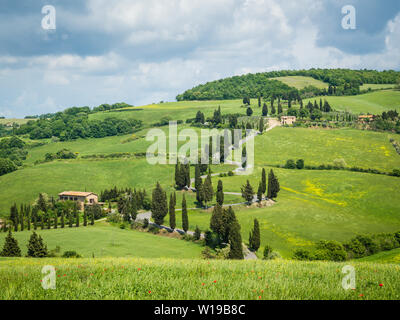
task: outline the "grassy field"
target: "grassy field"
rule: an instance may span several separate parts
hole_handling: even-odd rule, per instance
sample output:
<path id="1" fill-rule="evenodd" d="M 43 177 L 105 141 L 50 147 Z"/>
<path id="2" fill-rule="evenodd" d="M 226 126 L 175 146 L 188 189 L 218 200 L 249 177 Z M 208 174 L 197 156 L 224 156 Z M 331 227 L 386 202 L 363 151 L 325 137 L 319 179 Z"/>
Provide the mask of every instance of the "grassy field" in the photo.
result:
<path id="1" fill-rule="evenodd" d="M 218 261 L 126 258 L 86 259 L 41 259 L 16 258 L 12 259 L 0 259 L 0 300 L 35 299 L 63 299 L 67 300 L 84 299 L 94 300 L 109 299 L 182 299 L 197 300 L 212 299 L 265 300 L 277 299 L 306 300 L 322 299 L 345 300 L 367 300 L 400 299 L 400 283 L 398 275 L 400 269 L 399 265 L 364 263 L 352 263 L 356 271 L 356 290 L 346 290 L 342 289 L 342 280 L 345 275 L 341 272 L 344 263 L 280 261 Z M 41 272 L 44 265 L 53 265 L 56 269 L 56 290 L 44 290 L 40 284 L 44 276 Z"/>
<path id="2" fill-rule="evenodd" d="M 329 103 L 335 110 L 344 111 L 350 111 L 354 113 L 363 113 L 380 114 L 384 111 L 395 109 L 400 110 L 400 91 L 390 90 L 384 90 L 355 96 L 349 96 L 335 97 L 337 96 L 322 97 L 322 99 L 326 99 Z M 304 103 L 307 104 L 309 100 L 313 103 L 316 98 L 319 102 L 319 97 L 308 100 L 304 100 Z"/>
<path id="3" fill-rule="evenodd" d="M 369 90 L 367 89 L 376 90 L 387 89 L 391 89 L 397 86 L 395 85 L 397 84 L 362 84 L 364 85 L 360 86 L 360 90 Z"/>
<path id="4" fill-rule="evenodd" d="M 263 135 L 256 138 L 255 148 L 257 151 L 255 157 L 255 161 L 258 166 L 271 165 L 284 165 L 288 159 L 304 159 L 306 164 L 311 165 L 331 164 L 336 159 L 344 159 L 348 166 L 356 166 L 364 168 L 374 168 L 386 171 L 391 171 L 396 168 L 400 168 L 400 157 L 396 152 L 390 142 L 391 134 L 349 129 L 328 130 L 297 128 L 290 128 L 278 127 Z"/>
<path id="5" fill-rule="evenodd" d="M 273 80 L 277 80 L 282 82 L 289 86 L 293 87 L 300 90 L 308 86 L 312 86 L 316 87 L 320 89 L 328 88 L 329 84 L 319 80 L 317 80 L 311 77 L 297 76 L 288 76 L 286 77 L 280 77 L 272 78 Z"/>
<path id="6" fill-rule="evenodd" d="M 94 226 L 82 227 L 84 226 L 70 228 L 67 226 L 63 229 L 40 230 L 40 227 L 36 232 L 41 235 L 49 250 L 55 249 L 59 245 L 61 254 L 66 251 L 73 250 L 77 252 L 82 256 L 87 258 L 92 257 L 137 257 L 142 258 L 173 257 L 181 259 L 192 258 L 199 258 L 203 247 L 194 243 L 172 238 L 154 235 L 149 233 L 130 230 L 131 229 L 120 229 L 119 227 L 111 226 L 104 221 L 97 221 Z M 14 232 L 13 236 L 17 239 L 23 255 L 26 255 L 28 241 L 32 231 Z M 6 233 L 0 233 L 0 244 L 2 249 Z"/>

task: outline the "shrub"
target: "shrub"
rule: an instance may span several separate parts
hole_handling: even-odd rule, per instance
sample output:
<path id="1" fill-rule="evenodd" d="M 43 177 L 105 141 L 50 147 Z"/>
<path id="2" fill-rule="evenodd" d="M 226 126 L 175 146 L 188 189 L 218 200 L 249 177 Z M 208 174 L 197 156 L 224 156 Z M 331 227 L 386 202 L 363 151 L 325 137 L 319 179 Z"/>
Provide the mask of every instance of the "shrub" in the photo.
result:
<path id="1" fill-rule="evenodd" d="M 143 228 L 147 228 L 149 225 L 149 220 L 148 219 L 144 219 L 143 222 Z"/>
<path id="2" fill-rule="evenodd" d="M 220 245 L 220 241 L 219 236 L 215 233 L 212 232 L 208 230 L 205 233 L 205 240 L 206 246 L 207 246 L 213 249 Z"/>
<path id="3" fill-rule="evenodd" d="M 194 233 L 194 238 L 195 240 L 199 240 L 201 237 L 201 231 L 197 225 Z"/>
<path id="4" fill-rule="evenodd" d="M 215 253 L 214 255 L 211 249 L 209 248 L 211 247 L 206 247 L 201 253 L 203 258 L 206 259 L 215 259 L 216 257 Z"/>
<path id="5" fill-rule="evenodd" d="M 347 165 L 344 159 L 340 158 L 342 159 L 336 159 L 333 161 L 333 165 L 338 168 L 341 168 L 342 169 L 346 167 Z"/>
<path id="6" fill-rule="evenodd" d="M 264 249 L 264 259 L 266 259 L 273 251 L 272 247 L 268 245 L 266 245 Z"/>
<path id="7" fill-rule="evenodd" d="M 65 251 L 62 256 L 64 258 L 81 258 L 81 255 L 79 254 L 75 251 Z"/>
<path id="8" fill-rule="evenodd" d="M 153 225 L 150 225 L 148 229 L 148 232 L 155 234 L 158 234 L 160 230 L 159 228 Z"/>
<path id="9" fill-rule="evenodd" d="M 296 168 L 299 169 L 303 169 L 304 167 L 304 160 L 302 159 L 298 159 L 300 160 L 297 160 L 296 164 Z"/>
<path id="10" fill-rule="evenodd" d="M 290 159 L 288 160 L 287 161 L 285 167 L 285 168 L 290 169 L 294 169 L 296 168 L 296 164 L 295 164 L 294 160 Z"/>
<path id="11" fill-rule="evenodd" d="M 345 261 L 347 257 L 347 254 L 342 244 L 336 241 L 331 240 L 333 241 L 319 241 L 317 244 L 317 251 L 315 254 L 314 259 L 319 260 L 341 261 Z M 316 259 L 319 257 L 323 257 L 323 259 Z"/>
<path id="12" fill-rule="evenodd" d="M 297 249 L 294 251 L 293 258 L 297 260 L 302 260 L 306 261 L 313 260 L 313 256 L 312 254 L 309 250 L 301 249 Z"/>
<path id="13" fill-rule="evenodd" d="M 234 172 L 233 171 L 229 171 L 228 174 L 228 176 L 234 176 Z"/>

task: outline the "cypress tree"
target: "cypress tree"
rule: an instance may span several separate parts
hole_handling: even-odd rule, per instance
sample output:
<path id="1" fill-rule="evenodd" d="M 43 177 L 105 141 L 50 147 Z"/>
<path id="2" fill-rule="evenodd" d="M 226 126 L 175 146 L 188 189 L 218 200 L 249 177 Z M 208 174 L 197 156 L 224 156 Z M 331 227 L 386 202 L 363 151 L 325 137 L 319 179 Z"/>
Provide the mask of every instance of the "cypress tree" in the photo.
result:
<path id="1" fill-rule="evenodd" d="M 88 209 L 88 206 L 85 205 L 84 208 L 83 223 L 84 226 L 87 226 L 87 221 L 88 211 L 87 213 Z"/>
<path id="2" fill-rule="evenodd" d="M 51 213 L 53 212 L 49 211 L 46 213 L 47 219 L 47 229 L 51 229 Z"/>
<path id="3" fill-rule="evenodd" d="M 75 212 L 76 226 L 77 227 L 79 227 L 79 222 L 80 224 L 79 218 L 80 220 L 79 212 L 77 209 Z"/>
<path id="4" fill-rule="evenodd" d="M 222 206 L 224 202 L 224 201 L 223 184 L 221 180 L 219 180 L 218 183 L 217 187 L 216 200 L 219 205 Z"/>
<path id="5" fill-rule="evenodd" d="M 223 238 L 224 232 L 225 230 L 223 218 L 223 210 L 221 206 L 217 203 L 215 207 L 213 208 L 213 212 L 210 221 L 210 229 L 214 232 L 219 235 L 220 238 Z"/>
<path id="6" fill-rule="evenodd" d="M 24 218 L 25 220 L 24 216 L 25 214 L 24 212 L 24 208 L 22 204 L 21 203 L 20 212 L 20 217 L 19 222 L 20 220 L 21 231 L 24 231 Z"/>
<path id="7" fill-rule="evenodd" d="M 169 207 L 169 221 L 170 227 L 173 231 L 176 227 L 176 222 L 175 209 L 174 196 L 171 192 L 170 196 Z"/>
<path id="8" fill-rule="evenodd" d="M 243 169 L 246 168 L 247 164 L 247 151 L 245 145 L 242 150 L 242 167 Z"/>
<path id="9" fill-rule="evenodd" d="M 266 103 L 264 103 L 262 111 L 262 116 L 264 116 L 264 117 L 268 116 L 268 108 Z"/>
<path id="10" fill-rule="evenodd" d="M 267 197 L 270 199 L 273 199 L 277 197 L 279 190 L 280 192 L 280 187 L 279 182 L 272 169 L 271 170 L 268 177 L 268 193 Z"/>
<path id="11" fill-rule="evenodd" d="M 202 182 L 199 186 L 199 187 L 196 191 L 196 199 L 200 207 L 204 206 L 203 205 L 203 201 L 205 200 L 204 185 Z"/>
<path id="12" fill-rule="evenodd" d="M 259 203 L 260 201 L 261 203 L 263 194 L 262 189 L 262 182 L 260 182 L 259 185 L 257 193 L 257 199 Z"/>
<path id="13" fill-rule="evenodd" d="M 71 229 L 73 226 L 73 221 L 76 215 L 75 211 L 76 209 L 75 204 L 73 209 L 71 213 L 71 210 L 68 210 L 69 226 Z"/>
<path id="14" fill-rule="evenodd" d="M 18 230 L 18 209 L 16 204 L 14 202 L 14 204 L 10 209 L 10 218 L 9 218 L 12 222 L 14 226 L 14 231 L 17 232 Z"/>
<path id="15" fill-rule="evenodd" d="M 64 228 L 65 226 L 65 208 L 62 208 L 61 213 L 61 228 Z"/>
<path id="16" fill-rule="evenodd" d="M 250 180 L 247 180 L 246 185 L 242 186 L 241 190 L 242 192 L 242 197 L 247 201 L 248 205 L 249 203 L 250 205 L 253 200 L 254 196 L 254 192 L 252 187 L 249 181 Z"/>
<path id="17" fill-rule="evenodd" d="M 1 251 L 0 256 L 9 257 L 21 257 L 21 251 L 18 245 L 18 241 L 13 237 L 11 232 L 11 228 L 9 228 L 9 232 L 6 238 L 5 237 L 5 241 L 2 252 Z"/>
<path id="18" fill-rule="evenodd" d="M 183 194 L 182 205 L 182 228 L 185 233 L 188 231 L 189 225 L 187 210 L 187 208 L 185 194 Z"/>
<path id="19" fill-rule="evenodd" d="M 30 257 L 36 257 L 40 258 L 49 256 L 48 255 L 47 246 L 43 243 L 43 239 L 39 234 L 39 236 L 34 232 L 33 232 L 30 238 L 28 245 L 28 249 L 27 256 Z"/>
<path id="20" fill-rule="evenodd" d="M 54 229 L 57 229 L 58 227 L 58 212 L 57 207 L 54 213 Z"/>
<path id="21" fill-rule="evenodd" d="M 39 193 L 39 197 L 37 203 L 38 206 L 40 210 L 46 213 L 47 211 L 47 205 L 46 200 L 43 194 L 41 193 Z"/>
<path id="22" fill-rule="evenodd" d="M 95 214 L 94 210 L 95 211 L 93 207 L 91 207 L 90 212 L 90 217 L 91 221 L 90 222 L 91 225 L 94 225 L 95 219 Z"/>
<path id="23" fill-rule="evenodd" d="M 258 131 L 262 134 L 264 131 L 264 120 L 261 116 L 259 123 L 259 126 Z"/>
<path id="24" fill-rule="evenodd" d="M 229 235 L 230 250 L 229 255 L 228 254 L 229 259 L 244 259 L 243 252 L 242 244 L 242 240 L 240 232 L 240 227 L 239 223 L 235 220 L 232 224 L 230 228 Z"/>
<path id="25" fill-rule="evenodd" d="M 199 240 L 201 237 L 201 231 L 197 225 L 196 226 L 194 234 L 194 238 L 195 240 Z"/>
<path id="26" fill-rule="evenodd" d="M 44 230 L 44 227 L 45 217 L 43 212 L 41 212 L 40 217 L 41 226 L 41 230 Z"/>
<path id="27" fill-rule="evenodd" d="M 161 225 L 163 224 L 164 220 L 164 218 L 168 212 L 168 207 L 166 194 L 159 183 L 158 181 L 156 187 L 153 191 L 152 194 L 152 202 L 151 206 L 152 216 L 156 224 Z"/>
<path id="28" fill-rule="evenodd" d="M 32 210 L 32 214 L 33 222 L 34 230 L 37 230 L 38 216 L 38 207 L 36 206 L 34 206 Z"/>
<path id="29" fill-rule="evenodd" d="M 30 232 L 31 228 L 31 208 L 29 204 L 26 208 L 27 222 L 27 228 Z"/>
<path id="30" fill-rule="evenodd" d="M 204 200 L 207 208 L 207 202 L 211 201 L 212 200 L 214 195 L 214 191 L 212 185 L 211 175 L 210 173 L 208 174 L 203 186 L 204 196 Z"/>
<path id="31" fill-rule="evenodd" d="M 229 235 L 232 224 L 236 221 L 236 218 L 235 213 L 231 205 L 229 207 L 226 211 L 225 208 L 222 212 L 222 235 L 221 240 L 222 238 L 223 242 L 228 243 L 229 241 Z"/>
<path id="32" fill-rule="evenodd" d="M 196 164 L 195 167 L 195 178 L 194 176 L 195 182 L 194 180 L 195 186 L 196 191 L 202 183 L 202 182 L 200 170 L 200 164 Z"/>
<path id="33" fill-rule="evenodd" d="M 254 225 L 253 229 L 250 233 L 249 238 L 249 248 L 250 250 L 255 252 L 259 249 L 260 245 L 260 231 L 259 224 L 257 219 L 254 219 Z"/>

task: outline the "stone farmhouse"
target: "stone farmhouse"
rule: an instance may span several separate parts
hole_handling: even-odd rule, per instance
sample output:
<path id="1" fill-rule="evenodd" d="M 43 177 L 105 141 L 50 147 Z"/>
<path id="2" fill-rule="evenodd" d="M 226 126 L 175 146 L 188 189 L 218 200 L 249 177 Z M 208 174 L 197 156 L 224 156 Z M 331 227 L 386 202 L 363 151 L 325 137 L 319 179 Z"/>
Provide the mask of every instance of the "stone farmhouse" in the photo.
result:
<path id="1" fill-rule="evenodd" d="M 286 125 L 290 125 L 296 122 L 296 116 L 282 116 L 281 119 L 281 124 L 283 125 L 288 124 Z"/>
<path id="2" fill-rule="evenodd" d="M 89 204 L 89 205 L 98 203 L 98 195 L 92 192 L 87 192 L 69 191 L 65 191 L 63 192 L 58 194 L 60 202 L 61 201 L 74 201 L 78 203 L 79 210 L 83 210 L 85 204 Z"/>

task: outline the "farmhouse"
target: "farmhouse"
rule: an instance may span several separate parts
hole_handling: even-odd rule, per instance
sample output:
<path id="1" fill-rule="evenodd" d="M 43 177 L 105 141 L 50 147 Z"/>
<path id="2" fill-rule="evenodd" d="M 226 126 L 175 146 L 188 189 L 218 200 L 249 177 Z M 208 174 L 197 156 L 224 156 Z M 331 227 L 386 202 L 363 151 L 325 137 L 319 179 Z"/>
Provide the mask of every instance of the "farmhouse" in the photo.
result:
<path id="1" fill-rule="evenodd" d="M 286 124 L 290 125 L 296 122 L 296 116 L 282 116 L 281 119 L 281 124 L 285 125 Z"/>
<path id="2" fill-rule="evenodd" d="M 63 192 L 58 194 L 60 202 L 61 201 L 66 201 L 68 200 L 77 202 L 80 209 L 81 210 L 83 210 L 85 202 L 87 204 L 94 204 L 98 203 L 98 197 L 96 193 L 90 192 L 67 191 Z"/>
<path id="3" fill-rule="evenodd" d="M 374 120 L 375 116 L 373 115 L 361 115 L 358 117 L 358 121 L 361 122 L 368 122 Z"/>

